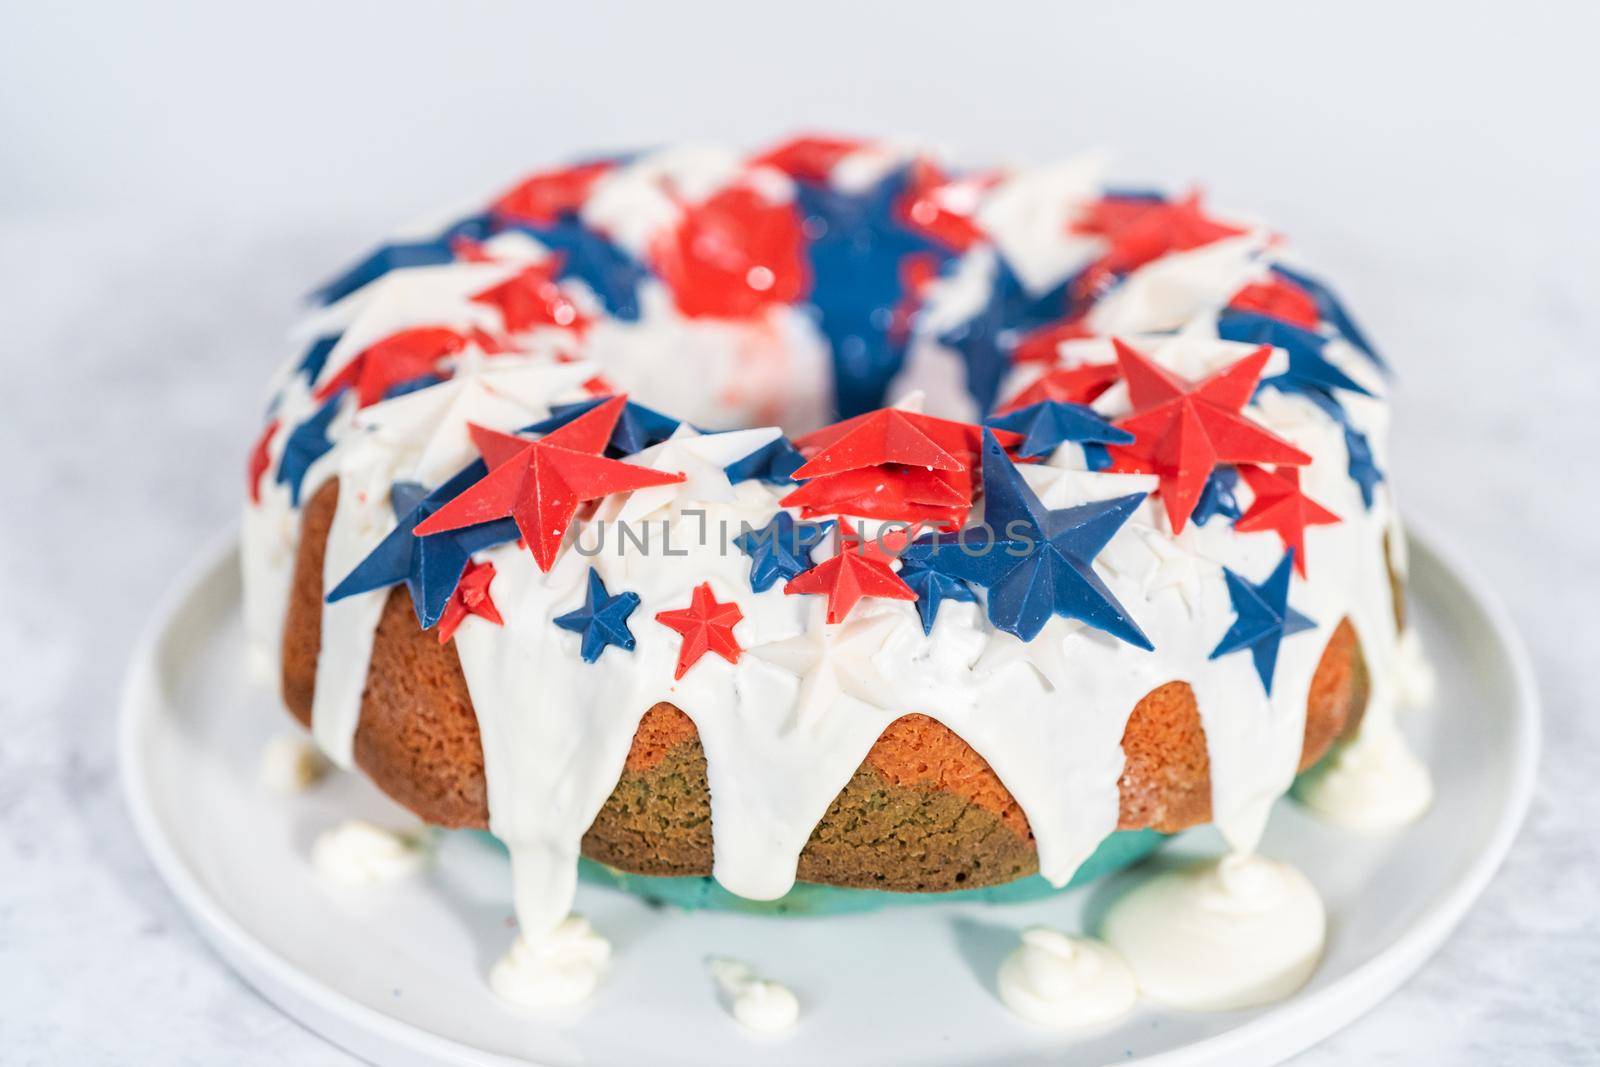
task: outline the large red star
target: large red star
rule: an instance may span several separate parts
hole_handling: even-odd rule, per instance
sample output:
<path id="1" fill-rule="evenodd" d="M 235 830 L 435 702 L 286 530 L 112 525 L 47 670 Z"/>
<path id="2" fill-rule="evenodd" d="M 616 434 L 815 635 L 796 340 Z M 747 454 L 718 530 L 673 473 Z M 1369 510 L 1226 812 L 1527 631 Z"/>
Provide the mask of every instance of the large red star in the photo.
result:
<path id="1" fill-rule="evenodd" d="M 735 602 L 717 602 L 709 582 L 703 582 L 693 590 L 690 608 L 659 612 L 656 616 L 657 621 L 683 636 L 674 678 L 678 681 L 708 651 L 716 653 L 730 663 L 737 664 L 742 651 L 732 629 L 742 618 L 742 611 Z"/>
<path id="2" fill-rule="evenodd" d="M 441 364 L 447 358 L 458 353 L 472 340 L 493 351 L 499 347 L 478 330 L 468 334 L 446 327 L 426 326 L 404 329 L 373 343 L 359 353 L 336 374 L 315 391 L 316 400 L 324 400 L 346 387 L 354 387 L 359 407 L 367 407 L 380 401 L 392 386 L 428 375 L 441 373 Z"/>
<path id="3" fill-rule="evenodd" d="M 563 257 L 557 254 L 541 262 L 529 266 L 505 281 L 472 296 L 472 301 L 498 308 L 502 313 L 506 330 L 517 334 L 541 326 L 563 327 L 580 333 L 589 326 L 589 321 L 555 281 Z"/>
<path id="4" fill-rule="evenodd" d="M 1316 330 L 1320 321 L 1320 313 L 1314 299 L 1300 287 L 1275 274 L 1266 281 L 1251 283 L 1243 288 L 1231 298 L 1228 305 L 1229 309 L 1253 312 L 1296 325 L 1308 330 Z"/>
<path id="5" fill-rule="evenodd" d="M 889 463 L 896 463 L 946 471 L 967 470 L 967 464 L 942 446 L 917 423 L 924 418 L 896 408 L 883 408 L 851 421 L 848 429 L 815 452 L 792 476 L 797 481 Z M 814 434 L 801 439 L 799 447 L 804 450 Z"/>
<path id="6" fill-rule="evenodd" d="M 260 479 L 270 466 L 269 446 L 281 422 L 275 418 L 268 422 L 250 451 L 247 466 L 247 481 L 250 500 L 254 504 L 260 504 Z"/>
<path id="7" fill-rule="evenodd" d="M 930 440 L 946 453 L 960 460 L 963 470 L 973 466 L 981 452 L 983 427 L 967 423 L 933 417 L 912 411 L 890 408 L 862 414 L 814 431 L 797 439 L 794 446 L 808 457 L 820 457 L 822 453 L 865 426 L 878 425 L 887 440 L 890 425 L 909 425 Z M 1022 435 L 1009 431 L 993 430 L 1003 447 L 1013 448 L 1023 440 Z"/>
<path id="8" fill-rule="evenodd" d="M 1200 192 L 1195 191 L 1176 201 L 1108 197 L 1089 205 L 1071 227 L 1074 233 L 1103 237 L 1109 246 L 1099 259 L 1080 275 L 1079 290 L 1096 290 L 1111 277 L 1127 273 L 1168 254 L 1198 248 L 1226 237 L 1244 234 L 1245 230 L 1210 218 L 1202 209 Z"/>
<path id="9" fill-rule="evenodd" d="M 1121 371 L 1116 363 L 1088 364 L 1051 370 L 1029 385 L 1014 398 L 997 409 L 996 414 L 1005 414 L 1046 401 L 1087 405 L 1121 379 Z"/>
<path id="10" fill-rule="evenodd" d="M 539 225 L 551 225 L 563 216 L 576 213 L 583 205 L 593 184 L 612 167 L 611 163 L 602 161 L 531 175 L 502 196 L 490 209 L 494 214 Z"/>
<path id="11" fill-rule="evenodd" d="M 438 639 L 442 645 L 450 640 L 461 623 L 469 614 L 481 617 L 497 625 L 503 625 L 503 620 L 490 595 L 490 587 L 495 575 L 494 564 L 486 562 L 470 564 L 460 579 L 438 622 Z"/>
<path id="12" fill-rule="evenodd" d="M 865 540 L 841 520 L 841 545 L 838 554 L 789 580 L 783 589 L 786 594 L 821 594 L 827 597 L 826 621 L 830 624 L 842 622 L 861 598 L 870 597 L 914 601 L 917 595 L 890 566 L 892 558 L 885 546 L 873 540 Z M 902 532 L 897 540 L 905 539 Z"/>
<path id="13" fill-rule="evenodd" d="M 1309 455 L 1242 415 L 1241 410 L 1250 399 L 1273 349 L 1266 345 L 1195 384 L 1162 367 L 1118 339 L 1113 341 L 1135 412 L 1115 424 L 1136 435 L 1134 444 L 1109 447 L 1117 470 L 1157 474 L 1160 480 L 1159 491 L 1174 532 L 1181 532 L 1200 497 L 1208 477 L 1219 463 L 1258 463 L 1304 465 L 1312 461 Z"/>
<path id="14" fill-rule="evenodd" d="M 802 222 L 793 203 L 771 201 L 752 188 L 736 185 L 686 209 L 678 226 L 652 243 L 651 258 L 657 272 L 669 286 L 679 311 L 690 317 L 751 318 L 773 305 L 795 303 L 808 287 L 808 273 L 803 254 Z"/>
<path id="15" fill-rule="evenodd" d="M 470 424 L 471 437 L 490 469 L 486 475 L 413 529 L 416 535 L 423 536 L 476 525 L 510 515 L 542 571 L 550 570 L 579 504 L 615 493 L 684 481 L 682 472 L 662 472 L 603 457 L 601 453 L 625 407 L 626 396 L 616 396 L 548 435 L 533 441 Z"/>
<path id="16" fill-rule="evenodd" d="M 1281 467 L 1273 471 L 1247 465 L 1239 467 L 1240 473 L 1256 497 L 1249 508 L 1233 525 L 1241 533 L 1271 530 L 1277 533 L 1285 547 L 1293 550 L 1295 568 L 1303 578 L 1307 573 L 1307 556 L 1305 548 L 1305 531 L 1307 526 L 1336 524 L 1342 521 L 1339 516 L 1312 500 L 1300 490 L 1300 469 L 1292 467 Z"/>

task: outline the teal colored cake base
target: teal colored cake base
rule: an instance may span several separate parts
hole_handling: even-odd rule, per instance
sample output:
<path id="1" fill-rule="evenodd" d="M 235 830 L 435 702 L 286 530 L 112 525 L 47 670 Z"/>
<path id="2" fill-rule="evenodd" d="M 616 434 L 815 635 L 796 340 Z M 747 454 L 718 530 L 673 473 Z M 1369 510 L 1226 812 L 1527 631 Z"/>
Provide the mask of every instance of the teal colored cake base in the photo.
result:
<path id="1" fill-rule="evenodd" d="M 1035 900 L 1110 875 L 1150 855 L 1167 839 L 1167 835 L 1147 829 L 1115 832 L 1083 863 L 1066 887 L 1056 888 L 1038 874 L 999 886 L 939 893 L 909 893 L 798 883 L 783 898 L 767 901 L 750 900 L 733 894 L 708 877 L 660 877 L 636 875 L 618 871 L 586 859 L 580 861 L 580 878 L 587 883 L 611 886 L 655 902 L 693 910 L 710 909 L 769 915 L 835 915 L 870 911 L 890 906 L 960 902 L 1013 903 Z"/>

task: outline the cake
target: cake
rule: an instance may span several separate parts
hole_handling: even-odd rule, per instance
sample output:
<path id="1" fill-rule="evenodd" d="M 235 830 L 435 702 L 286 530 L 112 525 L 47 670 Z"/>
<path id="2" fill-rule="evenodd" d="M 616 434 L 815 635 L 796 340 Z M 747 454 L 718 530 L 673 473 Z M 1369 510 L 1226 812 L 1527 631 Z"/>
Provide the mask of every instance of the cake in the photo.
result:
<path id="1" fill-rule="evenodd" d="M 332 763 L 358 771 L 430 825 L 489 830 L 508 847 L 523 937 L 557 929 L 571 909 L 580 856 L 624 881 L 715 887 L 737 899 L 774 902 L 810 886 L 920 895 L 1054 885 L 1146 852 L 1165 835 L 1213 822 L 1235 850 L 1251 850 L 1273 803 L 1343 740 L 1390 727 L 1404 645 L 1404 541 L 1386 475 L 1385 365 L 1337 297 L 1258 222 L 1213 212 L 1200 197 L 1105 185 L 1094 163 L 951 171 L 919 149 L 843 138 L 802 137 L 757 154 L 697 145 L 596 159 L 533 174 L 472 210 L 412 226 L 320 289 L 293 356 L 274 380 L 266 424 L 251 456 L 242 549 L 252 656 Z"/>

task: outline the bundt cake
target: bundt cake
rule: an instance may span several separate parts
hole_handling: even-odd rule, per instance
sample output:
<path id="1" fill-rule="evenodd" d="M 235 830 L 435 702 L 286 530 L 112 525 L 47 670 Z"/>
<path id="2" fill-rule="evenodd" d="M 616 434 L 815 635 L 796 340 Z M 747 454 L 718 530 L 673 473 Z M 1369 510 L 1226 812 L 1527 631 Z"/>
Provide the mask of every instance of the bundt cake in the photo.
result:
<path id="1" fill-rule="evenodd" d="M 321 748 L 433 825 L 489 829 L 509 847 L 523 929 L 549 929 L 569 911 L 579 854 L 622 873 L 707 878 L 748 899 L 775 899 L 802 883 L 926 894 L 999 885 L 1037 874 L 1061 886 L 1110 834 L 1214 824 L 1245 848 L 1296 776 L 1388 703 L 1402 616 L 1404 543 L 1385 477 L 1384 364 L 1338 300 L 1257 223 L 1215 215 L 1198 198 L 1104 185 L 1091 163 L 951 172 L 915 149 L 841 138 L 803 137 L 756 155 L 700 146 L 597 159 L 529 176 L 475 212 L 413 226 L 321 289 L 250 460 L 242 550 L 252 654 Z"/>

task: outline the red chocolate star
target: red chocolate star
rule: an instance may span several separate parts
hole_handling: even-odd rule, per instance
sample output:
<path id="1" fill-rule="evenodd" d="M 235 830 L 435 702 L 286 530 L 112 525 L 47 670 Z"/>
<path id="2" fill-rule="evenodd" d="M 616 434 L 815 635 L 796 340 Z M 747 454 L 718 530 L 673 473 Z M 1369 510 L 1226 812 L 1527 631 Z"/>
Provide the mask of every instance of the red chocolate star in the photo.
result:
<path id="1" fill-rule="evenodd" d="M 785 594 L 821 594 L 827 597 L 826 621 L 830 624 L 842 622 L 861 598 L 870 597 L 914 601 L 917 595 L 891 568 L 890 544 L 881 545 L 873 540 L 864 540 L 841 519 L 841 546 L 838 554 L 789 580 L 784 589 Z M 896 544 L 904 544 L 904 532 L 895 537 Z"/>
<path id="2" fill-rule="evenodd" d="M 1061 342 L 1088 338 L 1094 336 L 1080 316 L 1036 329 L 1023 336 L 1017 343 L 1012 356 L 1014 363 L 1040 363 L 1053 366 L 1058 358 L 1058 348 Z"/>
<path id="3" fill-rule="evenodd" d="M 1312 457 L 1240 414 L 1243 407 L 1250 399 L 1273 349 L 1266 345 L 1195 384 L 1165 369 L 1119 340 L 1113 340 L 1122 374 L 1127 382 L 1135 413 L 1115 423 L 1136 436 L 1134 444 L 1109 448 L 1116 470 L 1157 474 L 1160 480 L 1159 491 L 1174 532 L 1181 532 L 1200 497 L 1209 474 L 1220 463 L 1308 464 Z"/>
<path id="4" fill-rule="evenodd" d="M 677 227 L 652 243 L 651 258 L 657 272 L 670 287 L 678 309 L 688 317 L 735 318 L 755 317 L 774 305 L 797 302 L 808 286 L 808 274 L 802 251 L 802 224 L 794 204 L 768 200 L 754 189 L 735 185 L 688 209 Z"/>
<path id="5" fill-rule="evenodd" d="M 919 431 L 946 453 L 960 461 L 963 470 L 973 466 L 981 452 L 983 427 L 966 423 L 938 418 L 902 409 L 879 409 L 822 428 L 796 439 L 795 446 L 808 457 L 816 457 L 865 425 L 877 422 L 885 426 L 890 422 L 904 422 Z M 1009 431 L 993 430 L 1003 447 L 1013 448 L 1023 440 L 1022 435 Z"/>
<path id="6" fill-rule="evenodd" d="M 885 408 L 869 413 L 854 422 L 849 429 L 813 454 L 791 477 L 802 480 L 889 463 L 895 463 L 948 471 L 967 470 L 967 464 L 948 451 L 919 427 L 912 414 L 898 409 Z M 801 438 L 800 447 L 805 448 L 809 438 Z"/>
<path id="7" fill-rule="evenodd" d="M 554 280 L 561 266 L 561 257 L 557 255 L 530 266 L 503 282 L 472 296 L 472 301 L 497 307 L 502 313 L 506 330 L 517 334 L 541 326 L 564 327 L 580 333 L 590 324 L 588 320 Z"/>
<path id="8" fill-rule="evenodd" d="M 597 162 L 532 175 L 504 194 L 490 209 L 494 214 L 539 225 L 550 225 L 564 216 L 576 213 L 583 205 L 593 184 L 613 166 L 608 162 Z"/>
<path id="9" fill-rule="evenodd" d="M 1125 198 L 1106 198 L 1091 204 L 1071 227 L 1074 233 L 1104 237 L 1109 245 L 1108 251 L 1079 277 L 1079 288 L 1086 291 L 1098 290 L 1112 276 L 1125 274 L 1170 253 L 1191 250 L 1247 231 L 1210 218 L 1202 210 L 1200 193 L 1196 191 L 1177 201 L 1154 201 Z"/>
<path id="10" fill-rule="evenodd" d="M 854 139 L 819 136 L 801 136 L 786 142 L 766 152 L 752 160 L 753 165 L 765 165 L 772 166 L 798 179 L 820 182 L 828 179 L 834 166 L 846 156 L 861 148 L 866 142 Z"/>
<path id="11" fill-rule="evenodd" d="M 1272 472 L 1260 467 L 1245 465 L 1238 469 L 1256 497 L 1249 508 L 1233 525 L 1241 533 L 1271 530 L 1277 533 L 1285 547 L 1293 549 L 1295 570 L 1304 578 L 1307 573 L 1307 554 L 1305 548 L 1305 531 L 1307 526 L 1336 524 L 1342 521 L 1339 516 L 1312 500 L 1300 490 L 1300 469 L 1292 467 L 1280 467 Z"/>
<path id="12" fill-rule="evenodd" d="M 275 418 L 268 422 L 250 451 L 247 466 L 247 482 L 250 500 L 254 504 L 260 504 L 260 479 L 270 466 L 269 445 L 281 423 Z"/>
<path id="13" fill-rule="evenodd" d="M 603 457 L 601 453 L 625 407 L 626 396 L 617 396 L 544 437 L 532 441 L 469 423 L 471 437 L 490 469 L 488 474 L 413 529 L 418 537 L 458 529 L 510 516 L 542 571 L 550 570 L 579 504 L 615 493 L 684 481 L 682 472 L 662 472 Z"/>
<path id="14" fill-rule="evenodd" d="M 359 407 L 367 407 L 380 401 L 393 386 L 431 374 L 440 374 L 442 361 L 458 353 L 472 340 L 491 350 L 497 350 L 497 346 L 478 330 L 469 335 L 450 328 L 433 326 L 403 329 L 370 345 L 359 353 L 336 374 L 315 391 L 315 399 L 324 400 L 346 387 L 354 387 Z"/>
<path id="15" fill-rule="evenodd" d="M 742 611 L 735 602 L 717 602 L 709 582 L 703 582 L 693 590 L 690 608 L 659 612 L 656 616 L 657 621 L 683 636 L 674 679 L 678 680 L 710 650 L 731 663 L 737 664 L 742 651 L 733 633 L 733 628 L 742 618 Z"/>
<path id="16" fill-rule="evenodd" d="M 1320 314 L 1314 299 L 1300 287 L 1273 273 L 1268 281 L 1252 283 L 1246 286 L 1233 296 L 1228 305 L 1229 309 L 1253 312 L 1296 325 L 1308 330 L 1316 330 L 1320 321 Z"/>
<path id="17" fill-rule="evenodd" d="M 493 563 L 471 563 L 460 579 L 440 618 L 438 625 L 438 639 L 442 645 L 450 640 L 461 623 L 469 614 L 481 617 L 497 625 L 503 625 L 503 620 L 490 596 L 490 586 L 496 573 Z"/>
<path id="18" fill-rule="evenodd" d="M 983 177 L 951 180 L 934 163 L 920 159 L 912 165 L 908 186 L 895 206 L 896 213 L 907 226 L 931 238 L 955 252 L 964 252 L 983 239 L 985 235 L 970 215 L 952 206 L 951 189 L 964 184 L 979 190 L 996 179 Z"/>

